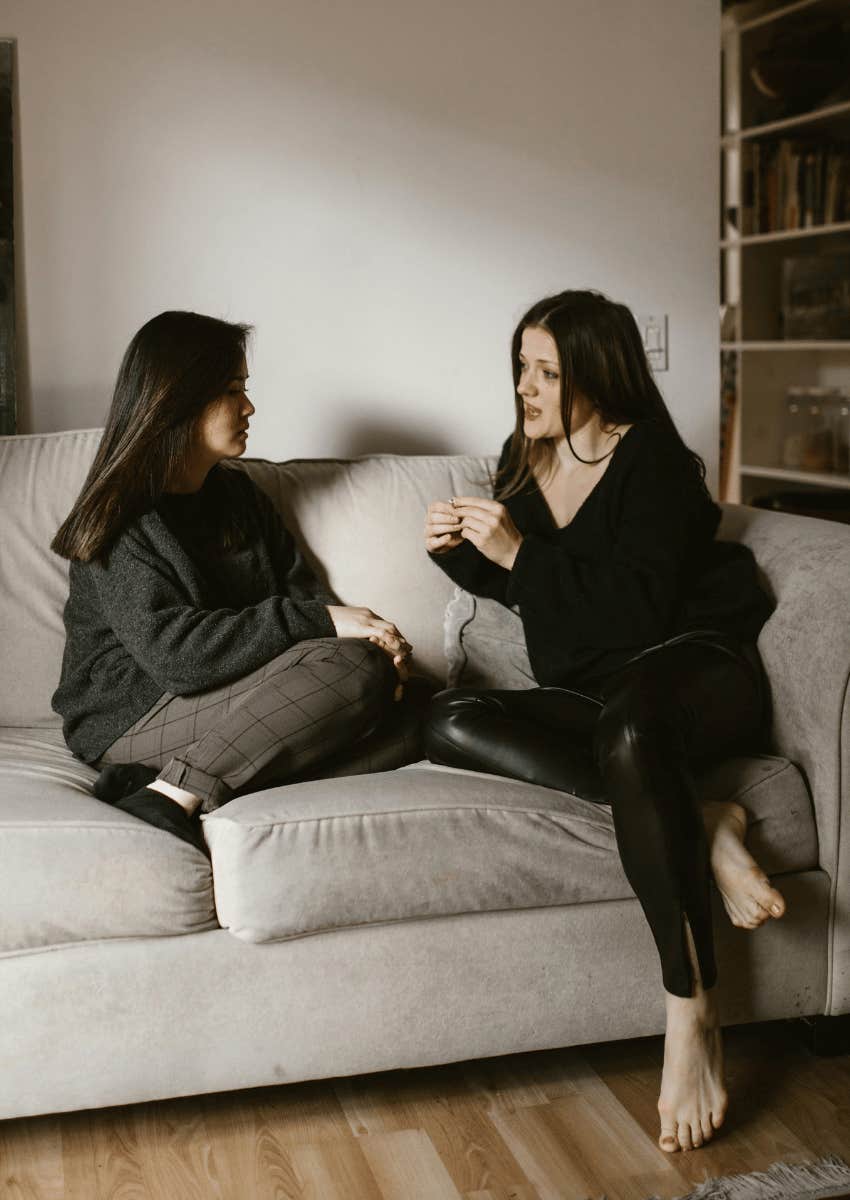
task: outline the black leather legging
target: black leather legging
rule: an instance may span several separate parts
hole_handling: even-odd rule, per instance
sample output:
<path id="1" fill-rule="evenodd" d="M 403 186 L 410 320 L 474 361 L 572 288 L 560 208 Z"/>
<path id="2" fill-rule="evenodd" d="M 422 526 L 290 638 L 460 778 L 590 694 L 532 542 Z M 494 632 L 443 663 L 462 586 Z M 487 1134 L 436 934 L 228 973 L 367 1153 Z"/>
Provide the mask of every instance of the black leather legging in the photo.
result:
<path id="1" fill-rule="evenodd" d="M 766 718 L 766 687 L 755 647 L 738 647 L 719 635 L 702 641 L 675 641 L 656 647 L 582 691 L 546 686 L 525 691 L 448 689 L 434 697 L 424 740 L 430 761 L 494 773 L 561 790 L 592 801 L 611 804 L 618 849 L 626 875 L 647 917 L 660 956 L 664 988 L 677 996 L 691 996 L 693 983 L 683 921 L 688 916 L 704 988 L 716 983 L 710 899 L 710 867 L 707 841 L 691 772 L 721 758 L 758 748 Z"/>

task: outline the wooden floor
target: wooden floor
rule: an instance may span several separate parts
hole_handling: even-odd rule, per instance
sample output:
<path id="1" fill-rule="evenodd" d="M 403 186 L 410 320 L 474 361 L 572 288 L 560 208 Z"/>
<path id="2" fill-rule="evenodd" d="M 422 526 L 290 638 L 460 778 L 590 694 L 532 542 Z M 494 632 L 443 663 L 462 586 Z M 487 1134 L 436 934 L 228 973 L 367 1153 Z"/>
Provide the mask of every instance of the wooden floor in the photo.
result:
<path id="1" fill-rule="evenodd" d="M 731 1028 L 724 1034 L 731 1113 L 711 1146 L 670 1156 L 657 1148 L 657 1100 L 663 1042 L 652 1038 L 512 1056 L 413 1071 L 402 1071 L 0 1123 L 0 1197 L 4 1200 L 447 1200 L 574 1200 L 587 1197 L 628 1200 L 682 1195 L 707 1177 L 764 1169 L 775 1161 L 804 1162 L 835 1152 L 850 1163 L 850 1057 L 818 1058 L 805 1047 L 793 1022 Z"/>

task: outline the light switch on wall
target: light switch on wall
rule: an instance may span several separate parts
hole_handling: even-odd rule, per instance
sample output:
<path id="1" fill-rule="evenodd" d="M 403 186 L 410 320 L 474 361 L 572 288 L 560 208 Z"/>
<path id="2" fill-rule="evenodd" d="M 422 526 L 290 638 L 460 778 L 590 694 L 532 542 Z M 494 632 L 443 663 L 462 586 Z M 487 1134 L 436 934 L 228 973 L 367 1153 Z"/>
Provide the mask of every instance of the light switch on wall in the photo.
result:
<path id="1" fill-rule="evenodd" d="M 668 370 L 668 321 L 667 314 L 661 315 L 637 315 L 636 319 L 643 343 L 651 369 L 656 372 Z"/>

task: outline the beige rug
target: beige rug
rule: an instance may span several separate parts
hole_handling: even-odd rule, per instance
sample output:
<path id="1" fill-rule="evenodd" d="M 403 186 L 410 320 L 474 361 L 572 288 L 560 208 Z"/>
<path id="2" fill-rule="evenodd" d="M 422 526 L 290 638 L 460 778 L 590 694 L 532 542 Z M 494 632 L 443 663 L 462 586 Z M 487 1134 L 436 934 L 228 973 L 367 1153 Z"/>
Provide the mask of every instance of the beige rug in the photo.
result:
<path id="1" fill-rule="evenodd" d="M 810 1163 L 798 1164 L 775 1163 L 766 1171 L 706 1180 L 690 1193 L 675 1200 L 847 1200 L 850 1196 L 850 1166 L 835 1154 Z M 648 1200 L 660 1200 L 657 1196 Z"/>

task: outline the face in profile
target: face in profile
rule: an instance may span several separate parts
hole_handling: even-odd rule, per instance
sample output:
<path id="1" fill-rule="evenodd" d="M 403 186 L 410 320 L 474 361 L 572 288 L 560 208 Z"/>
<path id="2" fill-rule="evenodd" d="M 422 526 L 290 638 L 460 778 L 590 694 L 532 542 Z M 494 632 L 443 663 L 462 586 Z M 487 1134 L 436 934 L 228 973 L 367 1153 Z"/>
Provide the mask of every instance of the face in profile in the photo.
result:
<path id="1" fill-rule="evenodd" d="M 209 404 L 203 412 L 196 426 L 196 434 L 198 454 L 206 460 L 213 462 L 240 456 L 246 449 L 250 416 L 256 411 L 246 393 L 248 374 L 246 362 L 243 358 L 239 371 L 229 382 L 225 392 Z"/>
<path id="2" fill-rule="evenodd" d="M 549 332 L 539 327 L 527 327 L 523 330 L 519 355 L 520 373 L 517 391 L 523 402 L 524 430 L 526 437 L 533 439 L 563 439 L 565 435 L 561 411 L 561 391 L 559 355 L 555 341 Z"/>
<path id="3" fill-rule="evenodd" d="M 519 356 L 520 376 L 517 391 L 523 401 L 524 435 L 531 439 L 552 439 L 557 442 L 566 440 L 561 407 L 561 375 L 560 358 L 555 340 L 548 331 L 540 327 L 526 327 L 523 331 Z M 574 434 L 595 416 L 593 406 L 582 393 L 576 390 L 573 396 L 570 434 Z"/>

